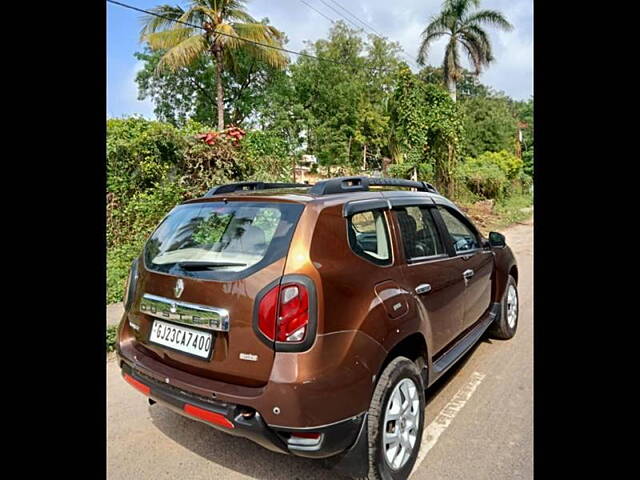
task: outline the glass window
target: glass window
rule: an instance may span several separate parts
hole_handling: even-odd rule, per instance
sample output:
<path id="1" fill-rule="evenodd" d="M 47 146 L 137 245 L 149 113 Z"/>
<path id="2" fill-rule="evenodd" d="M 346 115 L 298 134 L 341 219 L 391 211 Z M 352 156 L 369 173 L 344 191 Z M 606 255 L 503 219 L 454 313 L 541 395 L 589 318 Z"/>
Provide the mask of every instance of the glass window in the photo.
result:
<path id="1" fill-rule="evenodd" d="M 180 205 L 170 213 L 149 239 L 145 247 L 145 261 L 148 268 L 161 272 L 209 278 L 249 270 L 264 260 L 272 261 L 285 254 L 295 225 L 303 206 L 283 203 L 214 202 Z"/>
<path id="2" fill-rule="evenodd" d="M 350 246 L 355 253 L 379 265 L 391 264 L 391 255 L 389 239 L 386 223 L 383 212 L 378 210 L 357 213 L 350 217 L 348 224 Z"/>
<path id="3" fill-rule="evenodd" d="M 437 232 L 433 218 L 427 208 L 422 208 L 415 206 L 401 208 L 397 210 L 397 214 L 404 246 L 405 254 L 408 259 L 412 259 L 437 255 L 444 253 L 444 249 Z"/>
<path id="4" fill-rule="evenodd" d="M 453 240 L 455 252 L 460 253 L 466 251 L 481 248 L 475 233 L 445 207 L 437 206 L 440 212 L 443 220 Z"/>

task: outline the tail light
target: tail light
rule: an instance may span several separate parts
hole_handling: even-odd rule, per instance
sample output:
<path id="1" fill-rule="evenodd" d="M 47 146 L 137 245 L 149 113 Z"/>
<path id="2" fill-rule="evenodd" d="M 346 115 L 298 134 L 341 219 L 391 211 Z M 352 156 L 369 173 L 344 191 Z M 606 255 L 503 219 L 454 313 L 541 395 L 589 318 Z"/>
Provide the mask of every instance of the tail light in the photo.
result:
<path id="1" fill-rule="evenodd" d="M 273 341 L 291 343 L 299 343 L 304 341 L 308 330 L 310 317 L 309 308 L 309 292 L 306 286 L 297 282 L 289 282 L 274 287 L 263 296 L 260 302 L 258 312 L 258 328 L 266 337 Z"/>

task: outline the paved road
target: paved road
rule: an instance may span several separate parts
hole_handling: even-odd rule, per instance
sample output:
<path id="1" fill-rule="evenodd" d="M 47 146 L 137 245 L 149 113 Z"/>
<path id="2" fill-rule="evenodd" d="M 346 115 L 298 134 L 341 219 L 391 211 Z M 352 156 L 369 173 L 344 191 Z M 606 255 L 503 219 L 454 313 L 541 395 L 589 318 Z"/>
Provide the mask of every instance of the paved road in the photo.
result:
<path id="1" fill-rule="evenodd" d="M 410 479 L 415 480 L 475 479 L 512 480 L 533 478 L 533 341 L 532 293 L 533 225 L 532 221 L 510 227 L 504 231 L 519 263 L 520 323 L 516 336 L 510 341 L 484 339 L 475 347 L 443 378 L 427 392 L 426 428 L 419 460 Z M 122 380 L 115 362 L 109 360 L 106 365 L 108 386 L 108 479 L 250 479 L 336 479 L 336 475 L 320 466 L 314 461 L 272 453 L 244 439 L 232 437 L 158 406 L 149 407 L 145 398 Z"/>

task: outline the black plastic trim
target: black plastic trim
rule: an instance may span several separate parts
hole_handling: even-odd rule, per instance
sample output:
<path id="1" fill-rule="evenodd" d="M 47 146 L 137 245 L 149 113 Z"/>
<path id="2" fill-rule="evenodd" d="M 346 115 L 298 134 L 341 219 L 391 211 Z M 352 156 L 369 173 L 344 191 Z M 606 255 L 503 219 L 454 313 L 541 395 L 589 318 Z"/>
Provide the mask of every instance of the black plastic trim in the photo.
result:
<path id="1" fill-rule="evenodd" d="M 150 404 L 158 403 L 171 409 L 182 415 L 204 423 L 218 430 L 231 435 L 246 438 L 272 451 L 308 458 L 326 458 L 334 456 L 352 447 L 362 434 L 362 426 L 366 424 L 366 412 L 326 426 L 301 428 L 271 427 L 264 420 L 259 412 L 248 418 L 242 415 L 251 408 L 245 406 L 222 402 L 182 391 L 170 385 L 166 385 L 139 372 L 128 362 L 128 361 L 121 359 L 121 374 L 126 374 L 150 388 L 148 399 Z M 297 431 L 313 431 L 323 434 L 323 440 L 317 450 L 298 450 L 293 446 L 287 444 L 287 439 L 291 433 Z M 190 416 L 183 411 L 186 404 L 195 406 L 202 409 L 220 414 L 233 423 L 235 429 L 227 428 Z"/>
<path id="2" fill-rule="evenodd" d="M 365 413 L 356 439 L 352 446 L 342 454 L 335 456 L 327 461 L 327 466 L 336 472 L 350 478 L 363 478 L 367 475 L 369 466 L 368 443 L 368 413 Z"/>
<path id="3" fill-rule="evenodd" d="M 309 458 L 326 458 L 335 456 L 344 451 L 351 448 L 357 440 L 362 428 L 363 422 L 367 414 L 366 412 L 356 416 L 321 428 L 289 429 L 285 429 L 281 430 L 273 427 L 278 433 L 287 435 L 289 432 L 302 431 L 311 431 L 320 433 L 324 436 L 322 442 L 317 449 L 311 450 L 302 448 L 298 449 L 294 446 L 288 445 L 289 452 L 297 456 Z"/>
<path id="4" fill-rule="evenodd" d="M 289 183 L 278 183 L 256 182 L 236 182 L 238 183 L 233 183 L 216 186 L 210 189 L 204 196 L 206 198 L 217 194 L 232 193 L 237 191 L 256 190 L 261 190 L 285 188 L 303 187 L 308 188 L 309 184 Z"/>
<path id="5" fill-rule="evenodd" d="M 391 202 L 392 208 L 400 207 L 415 206 L 430 206 L 435 207 L 435 200 L 431 197 L 398 197 L 396 198 L 392 197 L 387 199 Z"/>
<path id="6" fill-rule="evenodd" d="M 218 430 L 234 436 L 246 438 L 272 451 L 283 453 L 288 453 L 288 448 L 280 436 L 264 422 L 258 411 L 250 418 L 242 417 L 243 407 L 239 405 L 219 402 L 207 399 L 200 400 L 193 394 L 186 395 L 179 393 L 175 387 L 167 387 L 156 381 L 152 381 L 146 376 L 141 375 L 124 360 L 121 364 L 122 372 L 151 388 L 149 398 L 172 409 L 178 413 L 202 422 Z M 233 423 L 235 428 L 225 428 L 188 415 L 183 411 L 185 403 L 202 409 L 220 414 Z"/>
<path id="7" fill-rule="evenodd" d="M 343 209 L 343 217 L 348 217 L 358 213 L 366 211 L 386 209 L 390 209 L 390 204 L 387 200 L 379 199 L 371 199 L 367 200 L 361 200 L 351 201 L 344 204 Z"/>
<path id="8" fill-rule="evenodd" d="M 317 182 L 309 191 L 310 194 L 322 195 L 363 191 L 369 191 L 369 186 L 394 187 L 415 188 L 416 190 L 425 192 L 438 193 L 432 185 L 427 182 L 393 178 L 377 178 L 361 176 L 354 176 L 350 177 L 341 177 L 329 179 Z"/>
<path id="9" fill-rule="evenodd" d="M 484 317 L 461 338 L 457 341 L 443 354 L 433 363 L 430 384 L 431 384 L 446 372 L 452 366 L 475 344 L 490 325 L 498 318 L 501 307 L 501 303 L 493 303 L 491 307 Z"/>

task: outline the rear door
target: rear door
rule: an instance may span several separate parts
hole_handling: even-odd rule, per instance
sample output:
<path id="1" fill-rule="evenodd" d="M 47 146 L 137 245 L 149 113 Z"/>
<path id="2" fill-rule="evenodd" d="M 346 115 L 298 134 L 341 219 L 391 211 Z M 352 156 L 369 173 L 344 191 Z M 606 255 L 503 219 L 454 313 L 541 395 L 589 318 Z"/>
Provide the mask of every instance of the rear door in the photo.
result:
<path id="1" fill-rule="evenodd" d="M 458 267 L 465 286 L 464 299 L 464 312 L 462 318 L 462 330 L 467 329 L 480 319 L 489 309 L 491 301 L 491 278 L 493 270 L 494 260 L 491 250 L 482 248 L 480 234 L 471 223 L 458 211 L 448 205 L 438 205 L 436 215 L 439 215 L 448 233 L 447 241 L 452 245 Z"/>
<path id="2" fill-rule="evenodd" d="M 140 276 L 133 305 L 129 314 L 135 316 L 140 328 L 136 335 L 138 346 L 167 365 L 201 376 L 249 386 L 264 385 L 269 378 L 274 357 L 273 343 L 260 334 L 256 326 L 256 300 L 261 292 L 278 284 L 282 276 L 292 235 L 303 208 L 303 204 L 229 199 L 225 201 L 211 201 L 181 205 L 169 214 L 147 242 L 141 260 Z M 205 348 L 210 340 L 211 349 Z"/>
<path id="3" fill-rule="evenodd" d="M 424 204 L 420 205 L 394 206 L 394 212 L 400 228 L 406 261 L 402 268 L 407 287 L 414 295 L 425 309 L 431 326 L 433 353 L 435 355 L 451 342 L 460 332 L 464 311 L 464 298 L 465 284 L 460 270 L 459 259 L 450 257 L 440 236 L 432 213 L 436 205 L 428 205 Z"/>

